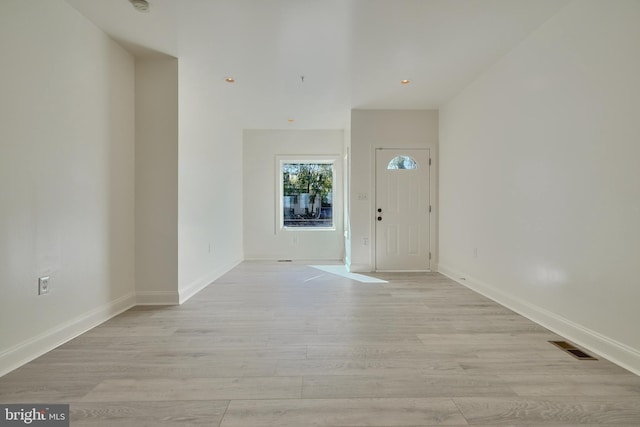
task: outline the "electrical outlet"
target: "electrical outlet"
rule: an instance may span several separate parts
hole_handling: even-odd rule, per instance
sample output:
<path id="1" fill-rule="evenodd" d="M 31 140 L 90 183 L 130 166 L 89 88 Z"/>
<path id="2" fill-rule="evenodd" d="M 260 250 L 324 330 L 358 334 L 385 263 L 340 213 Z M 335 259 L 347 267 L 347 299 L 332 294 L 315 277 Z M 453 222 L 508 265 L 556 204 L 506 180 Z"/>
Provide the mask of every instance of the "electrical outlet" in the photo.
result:
<path id="1" fill-rule="evenodd" d="M 369 239 L 366 237 L 364 237 L 363 240 L 363 244 L 364 246 L 368 246 L 369 242 Z"/>
<path id="2" fill-rule="evenodd" d="M 40 277 L 38 281 L 38 295 L 41 295 L 49 293 L 50 286 L 49 288 L 50 281 L 50 277 L 48 276 L 43 276 L 45 277 Z"/>

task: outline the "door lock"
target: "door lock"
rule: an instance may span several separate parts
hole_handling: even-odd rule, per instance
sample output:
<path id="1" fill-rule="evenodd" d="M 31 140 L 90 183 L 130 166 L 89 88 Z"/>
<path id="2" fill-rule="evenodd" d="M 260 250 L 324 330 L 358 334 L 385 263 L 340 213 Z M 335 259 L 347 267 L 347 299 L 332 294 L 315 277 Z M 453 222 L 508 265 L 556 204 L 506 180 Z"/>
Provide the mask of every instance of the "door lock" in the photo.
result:
<path id="1" fill-rule="evenodd" d="M 377 218 L 378 221 L 381 221 L 382 219 L 381 215 L 380 217 L 379 215 Z"/>

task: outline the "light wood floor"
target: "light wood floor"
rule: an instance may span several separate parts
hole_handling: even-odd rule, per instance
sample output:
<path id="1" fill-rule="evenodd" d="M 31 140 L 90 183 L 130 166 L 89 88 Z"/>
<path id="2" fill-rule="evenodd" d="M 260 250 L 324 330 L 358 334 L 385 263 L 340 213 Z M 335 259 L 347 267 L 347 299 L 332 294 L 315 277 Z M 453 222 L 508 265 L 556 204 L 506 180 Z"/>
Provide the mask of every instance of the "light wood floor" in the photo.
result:
<path id="1" fill-rule="evenodd" d="M 0 379 L 0 403 L 71 403 L 71 426 L 137 426 L 198 425 L 227 427 L 384 426 L 640 426 L 640 378 L 605 360 L 580 362 L 547 342 L 562 338 L 438 274 L 377 274 L 390 283 L 359 283 L 300 264 L 270 263 L 243 263 L 180 307 L 136 307 Z"/>

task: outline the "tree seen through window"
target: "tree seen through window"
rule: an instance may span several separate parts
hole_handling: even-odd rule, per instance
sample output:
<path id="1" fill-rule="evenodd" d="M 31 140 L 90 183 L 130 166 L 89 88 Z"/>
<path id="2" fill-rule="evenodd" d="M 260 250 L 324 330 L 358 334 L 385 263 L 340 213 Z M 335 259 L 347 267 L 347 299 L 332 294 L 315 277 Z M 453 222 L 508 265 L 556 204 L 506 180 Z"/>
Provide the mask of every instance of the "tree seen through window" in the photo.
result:
<path id="1" fill-rule="evenodd" d="M 332 210 L 333 204 L 333 165 L 329 163 L 282 163 L 283 190 L 283 215 L 285 227 L 333 227 L 333 214 Z"/>

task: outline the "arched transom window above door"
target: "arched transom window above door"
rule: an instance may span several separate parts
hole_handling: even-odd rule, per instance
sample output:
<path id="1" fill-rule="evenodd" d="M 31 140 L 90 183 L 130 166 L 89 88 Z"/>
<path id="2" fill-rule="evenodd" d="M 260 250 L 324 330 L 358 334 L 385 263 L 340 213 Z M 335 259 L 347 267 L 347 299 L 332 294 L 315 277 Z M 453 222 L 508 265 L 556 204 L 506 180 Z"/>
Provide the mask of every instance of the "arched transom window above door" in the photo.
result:
<path id="1" fill-rule="evenodd" d="M 387 168 L 389 170 L 395 170 L 402 169 L 407 170 L 418 169 L 419 165 L 413 158 L 409 156 L 400 155 L 395 157 L 388 163 Z"/>

